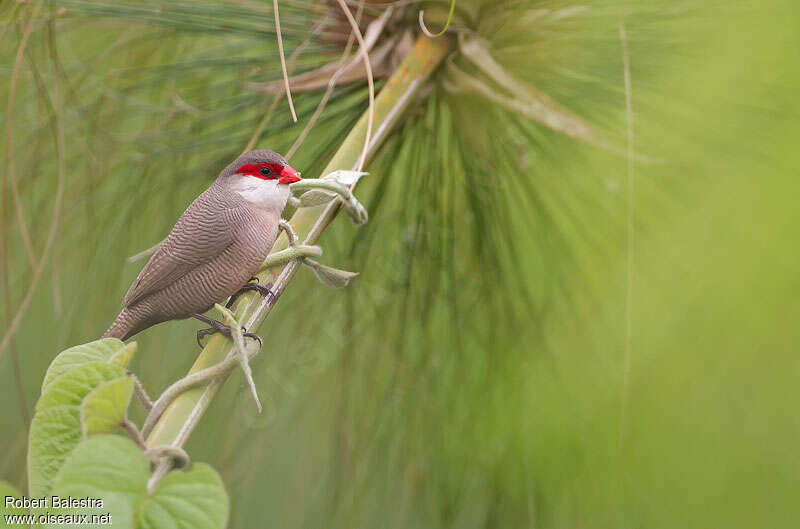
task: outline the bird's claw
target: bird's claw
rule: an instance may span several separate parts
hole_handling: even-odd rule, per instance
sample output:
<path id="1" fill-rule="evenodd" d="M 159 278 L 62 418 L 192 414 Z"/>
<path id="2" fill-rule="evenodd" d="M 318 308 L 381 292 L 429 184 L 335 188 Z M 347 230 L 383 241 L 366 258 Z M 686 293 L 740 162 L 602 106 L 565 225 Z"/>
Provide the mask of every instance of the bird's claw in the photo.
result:
<path id="1" fill-rule="evenodd" d="M 240 289 L 239 293 L 246 291 L 255 291 L 259 292 L 262 296 L 266 297 L 268 296 L 274 299 L 277 295 L 267 286 L 258 284 L 248 283 Z"/>
<path id="2" fill-rule="evenodd" d="M 202 329 L 197 331 L 196 336 L 196 340 L 199 347 L 203 348 L 202 340 L 207 336 L 219 332 L 211 327 L 206 329 Z"/>
<path id="3" fill-rule="evenodd" d="M 247 291 L 256 291 L 265 297 L 269 297 L 274 300 L 277 297 L 274 291 L 271 290 L 269 286 L 263 286 L 259 284 L 259 280 L 257 276 L 252 276 L 247 284 L 246 284 L 239 290 L 231 296 L 225 305 L 226 308 L 231 308 L 236 300 L 238 299 L 241 294 Z"/>
<path id="4" fill-rule="evenodd" d="M 243 332 L 243 337 L 248 337 L 257 341 L 258 341 L 259 345 L 259 350 L 263 345 L 263 343 L 261 337 L 255 333 L 248 332 Z M 242 329 L 244 330 L 244 326 Z"/>
<path id="5" fill-rule="evenodd" d="M 212 320 L 211 327 L 204 329 L 198 330 L 196 334 L 196 339 L 198 344 L 202 349 L 202 340 L 207 336 L 220 333 L 228 337 L 232 337 L 232 332 L 230 326 Z M 260 349 L 263 345 L 261 337 L 254 333 L 246 332 L 245 327 L 241 326 L 242 336 L 251 338 L 258 341 Z"/>

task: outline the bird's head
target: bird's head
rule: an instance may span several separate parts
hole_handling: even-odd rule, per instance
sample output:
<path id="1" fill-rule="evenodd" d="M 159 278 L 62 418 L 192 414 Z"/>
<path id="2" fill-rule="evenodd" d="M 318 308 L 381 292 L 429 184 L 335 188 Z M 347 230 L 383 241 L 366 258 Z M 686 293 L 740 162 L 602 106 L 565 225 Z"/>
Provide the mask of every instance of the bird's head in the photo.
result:
<path id="1" fill-rule="evenodd" d="M 222 172 L 221 176 L 230 176 L 237 175 L 267 181 L 275 181 L 279 184 L 287 185 L 301 180 L 300 173 L 289 165 L 287 161 L 279 154 L 270 150 L 253 150 L 241 155 Z"/>
<path id="2" fill-rule="evenodd" d="M 288 185 L 301 180 L 300 173 L 290 166 L 280 154 L 270 150 L 254 150 L 241 155 L 222 172 L 217 182 L 225 188 L 237 193 L 248 202 L 256 207 L 280 213 L 284 208 L 291 193 Z"/>

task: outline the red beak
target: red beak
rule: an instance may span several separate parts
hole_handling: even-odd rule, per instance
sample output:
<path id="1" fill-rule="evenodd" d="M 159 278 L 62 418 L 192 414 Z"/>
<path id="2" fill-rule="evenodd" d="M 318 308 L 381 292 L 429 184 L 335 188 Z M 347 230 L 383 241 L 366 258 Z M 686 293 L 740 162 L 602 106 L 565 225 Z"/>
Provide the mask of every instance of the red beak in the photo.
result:
<path id="1" fill-rule="evenodd" d="M 284 165 L 279 174 L 280 178 L 278 181 L 279 184 L 290 184 L 301 180 L 300 172 L 297 171 L 289 165 Z"/>

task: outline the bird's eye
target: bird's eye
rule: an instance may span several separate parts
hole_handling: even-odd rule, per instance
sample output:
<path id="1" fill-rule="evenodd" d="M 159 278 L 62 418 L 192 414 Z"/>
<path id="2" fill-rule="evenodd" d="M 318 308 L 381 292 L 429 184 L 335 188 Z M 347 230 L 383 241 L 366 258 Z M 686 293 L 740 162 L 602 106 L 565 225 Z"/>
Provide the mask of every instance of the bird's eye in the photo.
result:
<path id="1" fill-rule="evenodd" d="M 266 177 L 271 175 L 272 173 L 272 169 L 266 166 L 262 166 L 259 171 L 261 175 Z"/>

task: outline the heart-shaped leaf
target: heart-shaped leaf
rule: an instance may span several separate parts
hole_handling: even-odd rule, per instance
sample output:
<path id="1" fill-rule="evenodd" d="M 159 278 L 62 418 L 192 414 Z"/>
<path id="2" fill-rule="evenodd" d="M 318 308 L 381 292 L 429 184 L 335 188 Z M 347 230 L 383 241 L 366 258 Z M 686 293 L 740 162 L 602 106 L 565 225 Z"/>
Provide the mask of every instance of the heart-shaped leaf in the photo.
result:
<path id="1" fill-rule="evenodd" d="M 120 426 L 127 415 L 127 411 L 133 394 L 134 384 L 133 376 L 127 376 L 104 383 L 93 390 L 83 399 L 80 412 L 81 423 L 84 436 L 102 433 L 110 433 Z"/>
<path id="2" fill-rule="evenodd" d="M 8 516 L 23 515 L 27 513 L 27 510 L 23 508 L 15 508 L 12 504 L 6 507 L 6 498 L 22 499 L 22 495 L 18 493 L 14 487 L 4 481 L 0 481 L 0 527 L 12 524 L 5 518 Z"/>
<path id="3" fill-rule="evenodd" d="M 108 431 L 117 416 L 124 401 L 129 402 L 130 397 L 125 398 L 128 386 L 134 382 L 126 375 L 126 369 L 136 349 L 136 343 L 125 344 L 116 338 L 103 339 L 69 348 L 58 355 L 47 370 L 42 388 L 42 395 L 36 406 L 35 414 L 30 427 L 28 458 L 29 488 L 31 496 L 41 496 L 47 493 L 53 478 L 63 462 L 85 433 L 96 431 Z M 119 386 L 106 389 L 96 395 L 83 418 L 100 421 L 82 428 L 81 417 L 84 399 L 97 388 L 112 381 L 118 381 Z"/>
<path id="4" fill-rule="evenodd" d="M 146 484 L 150 474 L 150 464 L 134 443 L 125 437 L 112 435 L 97 435 L 82 441 L 72 452 L 54 477 L 51 495 L 60 497 L 89 498 L 102 501 L 102 507 L 58 510 L 54 514 L 84 514 L 100 516 L 110 514 L 110 520 L 116 528 L 134 528 L 136 506 L 146 495 Z"/>
<path id="5" fill-rule="evenodd" d="M 220 529 L 226 527 L 229 514 L 229 504 L 227 494 L 219 474 L 207 464 L 197 463 L 188 471 L 177 470 L 168 474 L 158 486 L 151 497 L 144 499 L 137 511 L 137 529 L 161 529 L 167 527 L 194 529 Z"/>
<path id="6" fill-rule="evenodd" d="M 29 489 L 31 497 L 39 497 L 48 493 L 53 478 L 69 454 L 82 439 L 83 431 L 80 421 L 81 407 L 85 398 L 96 388 L 108 382 L 122 378 L 128 378 L 124 368 L 116 364 L 96 361 L 82 364 L 72 368 L 51 382 L 37 404 L 35 414 L 30 426 L 28 460 Z"/>
<path id="7" fill-rule="evenodd" d="M 114 527 L 145 529 L 175 528 L 180 529 L 222 529 L 227 523 L 229 508 L 228 498 L 219 475 L 208 465 L 195 463 L 189 471 L 176 470 L 168 474 L 156 488 L 151 497 L 147 495 L 147 481 L 149 477 L 149 462 L 133 442 L 124 437 L 111 435 L 97 435 L 84 440 L 72 453 L 54 480 L 52 495 L 98 498 L 103 500 L 103 507 L 99 509 L 81 509 L 77 512 L 88 514 L 110 514 Z"/>
<path id="8" fill-rule="evenodd" d="M 78 345 L 61 352 L 53 361 L 46 372 L 42 388 L 42 395 L 46 392 L 48 386 L 57 378 L 72 369 L 86 363 L 93 362 L 99 362 L 114 363 L 126 368 L 136 349 L 136 341 L 127 345 L 115 338 L 105 338 L 85 344 Z"/>

